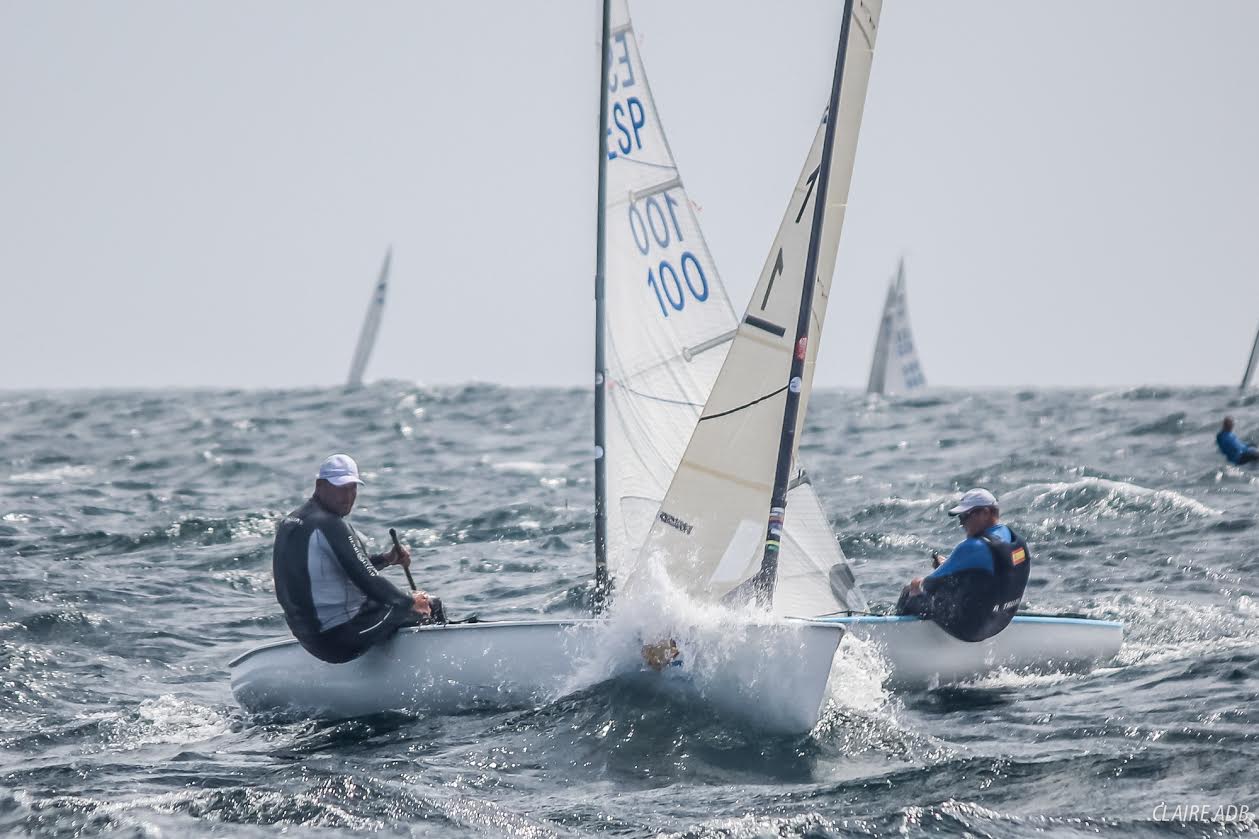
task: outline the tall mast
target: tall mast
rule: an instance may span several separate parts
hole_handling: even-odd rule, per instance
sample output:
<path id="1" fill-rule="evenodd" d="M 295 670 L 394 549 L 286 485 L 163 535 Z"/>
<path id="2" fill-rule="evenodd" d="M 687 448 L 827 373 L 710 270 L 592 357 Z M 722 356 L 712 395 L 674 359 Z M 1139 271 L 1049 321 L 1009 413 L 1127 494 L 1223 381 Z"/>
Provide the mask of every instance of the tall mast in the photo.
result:
<path id="1" fill-rule="evenodd" d="M 610 65 L 610 0 L 602 0 L 602 17 L 599 126 L 598 137 L 597 226 L 595 292 L 594 462 L 595 466 L 595 581 L 593 608 L 596 613 L 603 611 L 609 592 L 609 580 L 607 566 L 607 513 L 606 509 L 607 481 L 605 441 L 605 349 L 604 345 L 605 321 L 605 209 L 607 182 L 607 142 L 608 76 Z"/>
<path id="2" fill-rule="evenodd" d="M 1248 386 L 1259 362 L 1259 332 L 1257 331 L 1255 340 L 1249 360 L 1240 387 L 1241 390 L 1245 390 Z"/>
<path id="3" fill-rule="evenodd" d="M 834 144 L 836 127 L 839 117 L 839 101 L 854 0 L 845 0 L 844 9 L 817 182 L 817 190 L 804 273 L 805 278 L 794 342 L 794 352 L 790 371 L 764 550 L 761 568 L 752 580 L 758 603 L 768 605 L 772 600 L 776 579 L 793 455 L 812 308 Z"/>

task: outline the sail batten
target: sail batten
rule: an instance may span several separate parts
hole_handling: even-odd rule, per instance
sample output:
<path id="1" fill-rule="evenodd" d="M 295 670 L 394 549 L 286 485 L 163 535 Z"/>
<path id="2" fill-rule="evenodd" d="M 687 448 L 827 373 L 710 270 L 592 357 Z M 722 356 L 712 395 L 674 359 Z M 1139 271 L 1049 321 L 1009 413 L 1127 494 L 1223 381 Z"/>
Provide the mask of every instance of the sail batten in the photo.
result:
<path id="1" fill-rule="evenodd" d="M 391 246 L 387 251 L 378 280 L 374 288 L 356 346 L 347 380 L 347 387 L 361 387 L 364 373 L 374 347 L 383 316 L 392 252 Z"/>

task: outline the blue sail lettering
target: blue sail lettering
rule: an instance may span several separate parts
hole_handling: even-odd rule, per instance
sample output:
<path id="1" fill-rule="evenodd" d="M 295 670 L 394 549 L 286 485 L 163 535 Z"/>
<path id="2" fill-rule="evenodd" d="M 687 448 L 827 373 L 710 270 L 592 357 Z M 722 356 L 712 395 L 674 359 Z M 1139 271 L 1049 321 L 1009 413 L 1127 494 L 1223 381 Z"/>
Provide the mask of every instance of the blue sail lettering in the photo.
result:
<path id="1" fill-rule="evenodd" d="M 607 149 L 607 156 L 609 161 L 616 160 L 618 155 L 612 146 L 611 139 L 612 141 L 612 129 L 609 127 L 606 132 L 607 137 L 609 141 Z"/>
<path id="2" fill-rule="evenodd" d="M 625 106 L 620 102 L 615 102 L 612 107 L 612 119 L 614 124 L 621 134 L 623 138 L 617 140 L 616 144 L 621 154 L 629 154 L 633 149 L 632 137 L 629 126 L 623 123 L 622 119 L 625 115 Z"/>
<path id="3" fill-rule="evenodd" d="M 629 97 L 626 104 L 629 112 L 630 120 L 634 133 L 634 138 L 635 144 L 640 151 L 642 148 L 642 140 L 639 131 L 645 124 L 645 110 L 640 100 L 636 97 Z"/>
<path id="4" fill-rule="evenodd" d="M 668 259 L 660 260 L 658 264 L 648 270 L 647 283 L 663 317 L 668 319 L 671 310 L 679 312 L 685 308 L 688 290 L 692 299 L 699 303 L 704 303 L 710 296 L 710 289 L 704 269 L 698 257 L 690 251 L 684 251 L 681 256 L 682 278 Z"/>
<path id="5" fill-rule="evenodd" d="M 614 36 L 614 40 L 620 47 L 620 57 L 612 55 L 613 65 L 609 73 L 609 91 L 615 92 L 619 89 L 635 86 L 635 79 L 629 54 L 625 31 Z M 626 74 L 623 79 L 616 70 L 615 64 L 623 65 Z M 617 48 L 614 44 L 613 54 Z"/>
<path id="6" fill-rule="evenodd" d="M 646 118 L 645 109 L 641 101 L 636 97 L 630 97 L 625 100 L 612 103 L 610 107 L 610 124 L 607 131 L 609 142 L 608 152 L 610 161 L 620 156 L 628 156 L 634 151 L 643 149 L 641 130 L 645 126 Z"/>

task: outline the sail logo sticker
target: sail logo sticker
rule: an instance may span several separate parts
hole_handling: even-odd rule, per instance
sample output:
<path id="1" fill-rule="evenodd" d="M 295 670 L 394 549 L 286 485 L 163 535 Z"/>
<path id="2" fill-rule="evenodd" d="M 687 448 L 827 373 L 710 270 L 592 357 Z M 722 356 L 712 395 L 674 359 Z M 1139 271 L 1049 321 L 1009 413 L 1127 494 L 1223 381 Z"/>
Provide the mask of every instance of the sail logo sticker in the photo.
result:
<path id="1" fill-rule="evenodd" d="M 1020 547 L 1011 552 L 1012 565 L 1017 565 L 1023 563 L 1026 559 L 1026 550 Z"/>
<path id="2" fill-rule="evenodd" d="M 803 361 L 806 356 L 808 336 L 801 336 L 797 343 L 795 352 L 796 358 Z"/>
<path id="3" fill-rule="evenodd" d="M 658 520 L 665 524 L 674 528 L 685 534 L 690 535 L 694 527 L 677 517 L 663 511 L 658 512 Z"/>
<path id="4" fill-rule="evenodd" d="M 792 378 L 789 383 L 789 390 L 793 393 L 800 393 L 802 388 L 802 378 L 797 376 Z"/>

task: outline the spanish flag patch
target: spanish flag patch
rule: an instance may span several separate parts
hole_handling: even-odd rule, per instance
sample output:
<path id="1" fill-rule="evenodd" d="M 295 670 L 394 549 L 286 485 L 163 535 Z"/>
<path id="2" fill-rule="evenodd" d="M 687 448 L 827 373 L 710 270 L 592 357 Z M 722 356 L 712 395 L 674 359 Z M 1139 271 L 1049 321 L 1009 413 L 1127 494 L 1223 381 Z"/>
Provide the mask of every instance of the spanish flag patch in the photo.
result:
<path id="1" fill-rule="evenodd" d="M 1012 564 L 1017 565 L 1023 563 L 1026 559 L 1027 556 L 1025 548 L 1019 547 L 1012 551 L 1011 556 Z"/>

